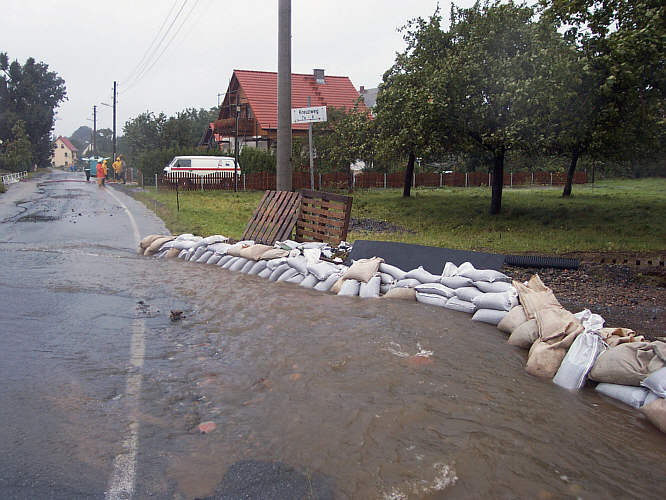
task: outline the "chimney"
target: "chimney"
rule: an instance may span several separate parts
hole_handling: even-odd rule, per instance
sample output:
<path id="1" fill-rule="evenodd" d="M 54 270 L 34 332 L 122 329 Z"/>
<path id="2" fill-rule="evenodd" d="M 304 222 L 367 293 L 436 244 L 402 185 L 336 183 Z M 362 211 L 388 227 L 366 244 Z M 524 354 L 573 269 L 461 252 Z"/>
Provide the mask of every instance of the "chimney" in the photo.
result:
<path id="1" fill-rule="evenodd" d="M 313 69 L 313 75 L 315 80 L 317 84 L 325 84 L 324 69 Z"/>
<path id="2" fill-rule="evenodd" d="M 363 85 L 361 85 L 359 91 L 360 94 L 363 94 L 364 93 L 364 89 L 365 90 Z"/>

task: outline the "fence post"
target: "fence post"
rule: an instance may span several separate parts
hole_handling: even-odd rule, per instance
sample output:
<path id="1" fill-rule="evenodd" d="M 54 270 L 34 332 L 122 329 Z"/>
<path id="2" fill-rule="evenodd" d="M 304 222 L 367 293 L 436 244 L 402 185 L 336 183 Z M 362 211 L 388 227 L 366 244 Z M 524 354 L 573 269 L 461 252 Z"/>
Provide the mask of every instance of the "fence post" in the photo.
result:
<path id="1" fill-rule="evenodd" d="M 383 175 L 384 187 L 385 190 L 387 187 L 387 175 L 385 172 Z"/>
<path id="2" fill-rule="evenodd" d="M 551 171 L 550 176 L 550 184 L 552 187 L 553 183 L 553 174 Z"/>
<path id="3" fill-rule="evenodd" d="M 465 172 L 465 187 L 468 187 L 468 172 Z"/>
<path id="4" fill-rule="evenodd" d="M 246 174 L 243 173 L 242 175 L 243 179 L 243 190 L 246 191 Z"/>
<path id="5" fill-rule="evenodd" d="M 531 172 L 531 185 L 534 185 L 534 172 Z"/>
<path id="6" fill-rule="evenodd" d="M 158 189 L 158 175 L 156 172 L 155 177 L 155 188 L 157 192 Z"/>
<path id="7" fill-rule="evenodd" d="M 203 182 L 204 182 L 203 180 L 203 176 L 200 177 L 200 184 L 202 193 L 204 191 Z"/>
<path id="8" fill-rule="evenodd" d="M 510 172 L 510 186 L 512 189 L 513 185 L 513 172 Z"/>
<path id="9" fill-rule="evenodd" d="M 442 184 L 443 179 L 443 175 L 440 171 L 440 188 L 444 187 L 443 186 L 443 182 Z"/>
<path id="10" fill-rule="evenodd" d="M 488 185 L 490 188 L 491 182 L 491 174 L 489 171 L 488 176 Z"/>
<path id="11" fill-rule="evenodd" d="M 412 184 L 415 189 L 416 186 L 416 182 L 415 173 L 413 173 L 413 182 Z"/>

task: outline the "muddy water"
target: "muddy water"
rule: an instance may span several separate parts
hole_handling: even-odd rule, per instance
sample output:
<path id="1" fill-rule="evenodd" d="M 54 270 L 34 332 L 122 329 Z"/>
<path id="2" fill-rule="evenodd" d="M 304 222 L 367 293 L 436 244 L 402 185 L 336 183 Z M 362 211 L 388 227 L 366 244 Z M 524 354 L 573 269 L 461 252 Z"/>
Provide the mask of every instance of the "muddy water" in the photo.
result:
<path id="1" fill-rule="evenodd" d="M 145 435 L 142 443 L 165 449 L 160 465 L 167 470 L 165 481 L 187 498 L 211 494 L 227 468 L 237 461 L 252 459 L 284 462 L 332 485 L 338 498 L 568 498 L 657 498 L 666 490 L 664 470 L 666 439 L 633 410 L 613 403 L 588 390 L 575 394 L 524 374 L 525 353 L 506 344 L 506 337 L 493 327 L 472 323 L 467 315 L 418 304 L 337 297 L 197 264 L 154 261 L 156 275 L 167 277 L 174 294 L 167 301 L 185 309 L 186 318 L 180 323 L 153 325 L 152 356 L 144 386 Z M 215 421 L 217 429 L 208 435 L 197 434 L 197 423 Z"/>

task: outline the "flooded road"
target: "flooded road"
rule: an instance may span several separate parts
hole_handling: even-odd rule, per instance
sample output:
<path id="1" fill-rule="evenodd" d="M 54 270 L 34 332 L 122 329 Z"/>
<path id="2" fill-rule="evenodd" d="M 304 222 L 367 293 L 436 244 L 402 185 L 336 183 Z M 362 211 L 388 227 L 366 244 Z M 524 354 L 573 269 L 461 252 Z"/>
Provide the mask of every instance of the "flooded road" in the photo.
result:
<path id="1" fill-rule="evenodd" d="M 118 456 L 123 456 L 129 428 L 137 431 L 133 498 L 241 498 L 249 492 L 260 498 L 357 498 L 361 499 L 454 498 L 661 498 L 666 488 L 666 439 L 636 412 L 588 390 L 573 394 L 524 373 L 525 352 L 507 345 L 505 335 L 493 327 L 471 322 L 468 315 L 415 303 L 339 297 L 204 265 L 136 256 L 131 222 L 116 199 L 89 183 L 41 182 L 31 193 L 27 186 L 16 186 L 0 198 L 0 277 L 1 311 L 0 392 L 1 498 L 104 498 L 109 492 Z M 116 196 L 130 210 L 142 235 L 164 230 L 159 220 L 134 201 L 117 192 Z M 135 346 L 137 325 L 141 325 L 144 351 L 138 364 Z M 168 320 L 170 310 L 183 310 L 185 318 L 175 323 Z M 216 429 L 202 435 L 197 426 L 212 421 Z M 51 174 L 48 180 L 63 180 L 65 174 Z M 140 390 L 128 383 L 139 375 Z"/>

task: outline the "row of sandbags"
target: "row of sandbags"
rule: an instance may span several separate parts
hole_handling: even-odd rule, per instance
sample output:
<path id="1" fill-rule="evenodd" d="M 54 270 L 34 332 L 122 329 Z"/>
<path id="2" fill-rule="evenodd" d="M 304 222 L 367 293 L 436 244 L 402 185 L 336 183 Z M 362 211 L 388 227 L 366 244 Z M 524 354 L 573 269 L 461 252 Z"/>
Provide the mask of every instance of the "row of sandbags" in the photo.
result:
<path id="1" fill-rule="evenodd" d="M 526 283 L 512 282 L 518 293 L 520 304 L 512 309 L 497 325 L 499 329 L 509 334 L 508 344 L 529 350 L 526 371 L 535 376 L 552 378 L 554 383 L 568 389 L 580 389 L 588 379 L 598 383 L 595 389 L 599 392 L 642 410 L 657 427 L 666 433 L 666 342 L 658 341 L 648 342 L 632 330 L 624 328 L 604 328 L 604 318 L 587 310 L 573 314 L 562 307 L 550 288 L 545 286 L 536 274 Z"/>

